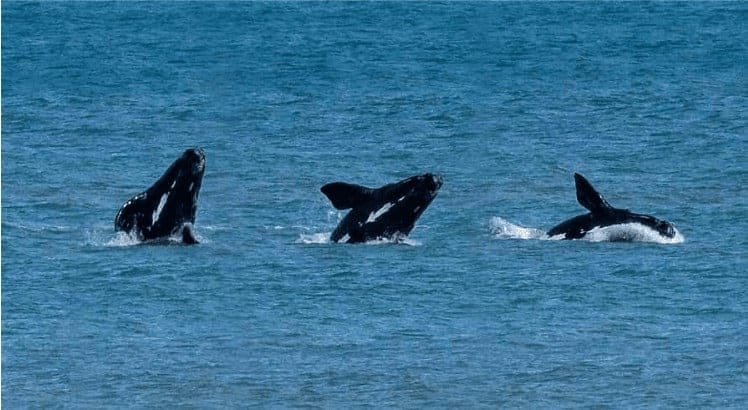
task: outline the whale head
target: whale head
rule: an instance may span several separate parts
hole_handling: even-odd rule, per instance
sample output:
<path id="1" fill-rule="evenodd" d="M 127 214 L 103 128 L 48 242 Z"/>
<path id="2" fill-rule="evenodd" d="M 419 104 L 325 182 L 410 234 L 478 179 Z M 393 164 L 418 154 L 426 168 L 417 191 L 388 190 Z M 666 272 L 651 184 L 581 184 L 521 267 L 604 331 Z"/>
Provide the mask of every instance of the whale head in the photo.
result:
<path id="1" fill-rule="evenodd" d="M 656 218 L 655 216 L 632 213 L 627 210 L 619 210 L 622 214 L 620 218 L 623 222 L 623 223 L 630 222 L 638 223 L 655 231 L 660 235 L 666 238 L 674 238 L 676 234 L 676 230 L 673 224 L 668 221 Z"/>

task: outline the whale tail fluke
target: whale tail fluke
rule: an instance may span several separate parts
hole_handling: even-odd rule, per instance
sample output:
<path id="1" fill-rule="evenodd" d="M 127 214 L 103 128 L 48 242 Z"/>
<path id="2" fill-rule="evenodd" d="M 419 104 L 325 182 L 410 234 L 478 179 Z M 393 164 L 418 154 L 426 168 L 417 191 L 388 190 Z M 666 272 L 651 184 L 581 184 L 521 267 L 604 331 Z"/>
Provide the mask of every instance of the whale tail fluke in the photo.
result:
<path id="1" fill-rule="evenodd" d="M 591 213 L 596 214 L 603 213 L 613 208 L 603 197 L 599 192 L 595 190 L 588 180 L 580 174 L 576 173 L 574 175 L 577 199 L 580 205 L 589 210 Z"/>
<path id="2" fill-rule="evenodd" d="M 321 188 L 321 192 L 326 195 L 336 209 L 341 210 L 358 207 L 357 206 L 370 200 L 373 190 L 359 185 L 351 184 L 340 182 L 334 182 L 325 185 Z"/>

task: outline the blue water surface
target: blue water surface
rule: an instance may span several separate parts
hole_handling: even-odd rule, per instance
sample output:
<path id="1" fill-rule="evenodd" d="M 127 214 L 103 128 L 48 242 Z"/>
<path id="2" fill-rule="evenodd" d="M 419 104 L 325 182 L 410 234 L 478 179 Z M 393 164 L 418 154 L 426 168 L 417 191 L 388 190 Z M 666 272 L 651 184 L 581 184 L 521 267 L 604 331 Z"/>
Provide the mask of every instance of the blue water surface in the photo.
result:
<path id="1" fill-rule="evenodd" d="M 2 7 L 2 405 L 9 408 L 192 407 L 665 407 L 744 408 L 748 402 L 747 204 L 748 4 L 744 2 L 632 3 L 447 3 L 3 2 Z M 344 181 L 375 187 L 423 172 L 443 174 L 446 183 L 405 244 L 337 245 L 325 240 L 342 216 L 318 190 L 325 182 Z M 135 245 L 114 233 L 113 216 L 127 199 L 148 187 L 185 148 L 201 146 L 208 155 L 196 226 L 202 245 Z M 680 243 L 543 240 L 516 232 L 541 232 L 584 210 L 576 203 L 572 172 L 585 174 L 611 204 L 671 220 L 685 239 Z"/>

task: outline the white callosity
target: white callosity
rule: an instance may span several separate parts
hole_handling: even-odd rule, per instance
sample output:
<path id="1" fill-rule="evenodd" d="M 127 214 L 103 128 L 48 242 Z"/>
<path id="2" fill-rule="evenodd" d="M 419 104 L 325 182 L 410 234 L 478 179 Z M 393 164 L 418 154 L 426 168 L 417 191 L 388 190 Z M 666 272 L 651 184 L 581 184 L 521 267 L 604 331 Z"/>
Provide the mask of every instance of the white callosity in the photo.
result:
<path id="1" fill-rule="evenodd" d="M 377 211 L 370 214 L 366 222 L 369 223 L 376 221 L 379 217 L 386 213 L 394 204 L 392 203 L 387 203 L 378 210 Z"/>
<path id="2" fill-rule="evenodd" d="M 158 220 L 163 209 L 168 199 L 169 195 L 169 193 L 168 192 L 163 194 L 157 207 L 155 210 L 152 215 L 152 224 L 155 224 Z"/>

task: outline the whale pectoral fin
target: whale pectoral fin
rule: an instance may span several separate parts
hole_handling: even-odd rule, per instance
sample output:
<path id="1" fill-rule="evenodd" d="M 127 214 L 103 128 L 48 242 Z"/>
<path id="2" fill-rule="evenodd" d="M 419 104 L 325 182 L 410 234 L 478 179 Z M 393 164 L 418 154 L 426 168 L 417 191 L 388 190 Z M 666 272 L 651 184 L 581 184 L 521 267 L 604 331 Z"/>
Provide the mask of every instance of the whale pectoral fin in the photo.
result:
<path id="1" fill-rule="evenodd" d="M 126 202 L 119 210 L 115 218 L 115 230 L 118 230 L 128 232 L 139 225 L 139 221 L 143 215 L 143 210 L 146 205 L 146 198 L 145 194 L 139 194 Z"/>
<path id="2" fill-rule="evenodd" d="M 321 192 L 326 195 L 336 209 L 342 210 L 352 208 L 354 208 L 370 199 L 373 191 L 369 188 L 358 185 L 351 184 L 340 182 L 335 182 L 324 185 L 321 189 Z"/>
<path id="3" fill-rule="evenodd" d="M 199 241 L 197 240 L 190 224 L 185 224 L 182 229 L 182 242 L 186 244 L 199 244 Z"/>
<path id="4" fill-rule="evenodd" d="M 612 208 L 602 196 L 599 192 L 596 191 L 586 178 L 576 172 L 574 175 L 575 180 L 577 200 L 580 204 L 594 214 L 604 212 Z"/>

